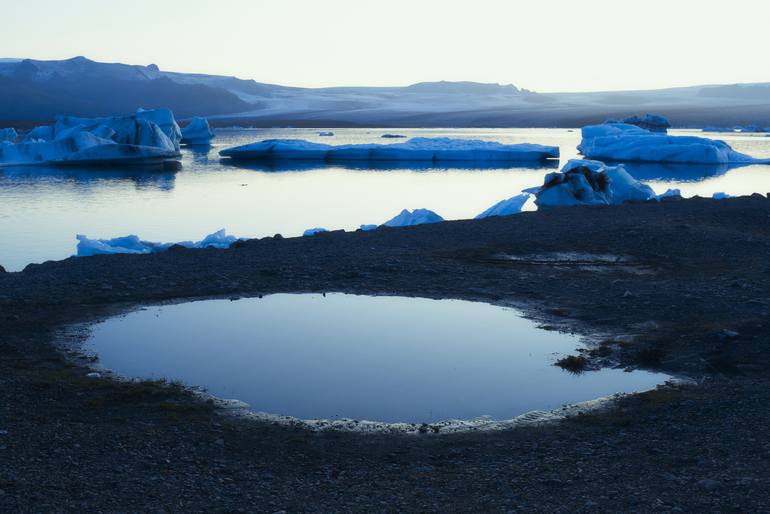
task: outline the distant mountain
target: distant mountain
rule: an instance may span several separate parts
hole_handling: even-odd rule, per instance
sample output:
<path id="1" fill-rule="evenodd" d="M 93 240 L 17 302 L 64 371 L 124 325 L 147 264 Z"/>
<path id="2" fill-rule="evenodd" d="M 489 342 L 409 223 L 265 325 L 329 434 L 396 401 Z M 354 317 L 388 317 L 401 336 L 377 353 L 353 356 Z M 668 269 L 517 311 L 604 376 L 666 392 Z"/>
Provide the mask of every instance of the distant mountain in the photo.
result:
<path id="1" fill-rule="evenodd" d="M 0 119 L 27 119 L 46 120 L 57 114 L 96 116 L 132 112 L 139 108 L 169 107 L 180 117 L 189 117 L 197 114 L 212 115 L 232 113 L 252 109 L 253 105 L 242 100 L 226 89 L 199 83 L 180 83 L 160 73 L 157 66 L 137 66 L 97 63 L 81 57 L 60 61 L 38 61 L 26 59 L 19 61 L 0 61 Z"/>
<path id="2" fill-rule="evenodd" d="M 45 120 L 59 114 L 91 116 L 132 112 L 137 108 L 169 107 L 181 118 L 207 115 L 215 125 L 292 126 L 475 127 L 572 127 L 649 112 L 666 115 L 675 126 L 738 125 L 770 126 L 770 83 L 702 86 L 645 91 L 578 93 L 536 93 L 511 85 L 485 84 L 470 82 L 425 82 L 403 87 L 349 87 L 303 88 L 283 86 L 224 76 L 163 71 L 156 66 L 98 63 L 82 57 L 59 61 L 42 61 L 26 59 L 0 58 L 0 120 Z"/>

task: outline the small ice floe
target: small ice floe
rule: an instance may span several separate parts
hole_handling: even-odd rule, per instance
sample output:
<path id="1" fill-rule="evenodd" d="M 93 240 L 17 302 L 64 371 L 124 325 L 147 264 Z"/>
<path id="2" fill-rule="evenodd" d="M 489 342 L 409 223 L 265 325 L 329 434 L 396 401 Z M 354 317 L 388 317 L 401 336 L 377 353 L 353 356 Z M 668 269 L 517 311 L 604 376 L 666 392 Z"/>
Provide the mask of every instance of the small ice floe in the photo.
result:
<path id="1" fill-rule="evenodd" d="M 445 221 L 442 217 L 433 211 L 426 209 L 415 209 L 411 212 L 405 208 L 398 215 L 387 221 L 382 225 L 390 227 L 401 227 L 435 223 Z"/>
<path id="2" fill-rule="evenodd" d="M 332 137 L 335 135 L 334 132 L 330 131 L 322 131 L 317 133 L 317 135 L 320 137 Z"/>
<path id="3" fill-rule="evenodd" d="M 190 123 L 181 129 L 181 144 L 190 146 L 203 145 L 210 145 L 214 135 L 210 128 L 209 124 L 206 118 L 196 117 L 190 121 Z"/>
<path id="4" fill-rule="evenodd" d="M 520 213 L 524 205 L 532 196 L 528 193 L 523 193 L 501 201 L 495 204 L 475 217 L 475 219 L 479 219 L 496 216 L 507 216 Z"/>
<path id="5" fill-rule="evenodd" d="M 724 192 L 715 192 L 712 196 L 712 198 L 718 200 L 732 198 L 733 196 L 728 194 Z"/>
<path id="6" fill-rule="evenodd" d="M 329 231 L 325 228 L 319 227 L 314 227 L 316 228 L 311 228 L 306 230 L 303 232 L 303 236 L 312 236 L 318 233 L 324 232 L 328 232 Z"/>
<path id="7" fill-rule="evenodd" d="M 15 129 L 11 127 L 5 128 L 0 129 L 0 144 L 8 142 L 8 143 L 12 143 L 17 139 L 18 135 Z"/>
<path id="8" fill-rule="evenodd" d="M 669 120 L 664 116 L 652 114 L 646 114 L 642 116 L 633 116 L 622 119 L 622 123 L 638 126 L 651 132 L 660 133 L 667 133 L 667 129 L 671 127 Z"/>
<path id="9" fill-rule="evenodd" d="M 19 144 L 3 144 L 0 148 L 0 166 L 29 165 L 93 165 L 97 164 L 122 165 L 151 164 L 178 159 L 181 135 L 172 112 L 168 109 L 140 110 L 134 115 L 118 117 L 86 118 L 59 115 L 52 126 L 35 128 Z"/>
<path id="10" fill-rule="evenodd" d="M 138 236 L 132 235 L 109 239 L 91 239 L 83 235 L 77 235 L 78 242 L 76 256 L 81 257 L 102 254 L 145 254 L 161 252 L 167 250 L 172 246 L 179 246 L 187 248 L 206 248 L 210 247 L 223 249 L 228 247 L 238 239 L 234 236 L 227 235 L 224 228 L 218 231 L 208 235 L 198 242 L 186 241 L 175 243 L 160 243 L 141 240 Z"/>
<path id="11" fill-rule="evenodd" d="M 556 207 L 582 205 L 615 205 L 627 202 L 638 202 L 650 200 L 656 196 L 652 188 L 633 178 L 622 165 L 608 166 L 598 161 L 574 159 L 568 162 L 561 171 L 546 174 L 543 185 L 525 190 L 525 192 L 536 194 L 535 204 L 541 207 Z"/>
<path id="12" fill-rule="evenodd" d="M 688 163 L 714 164 L 770 164 L 770 159 L 758 159 L 736 151 L 723 141 L 693 136 L 675 136 L 651 132 L 637 126 L 623 123 L 606 123 L 608 124 L 585 126 L 582 130 L 582 140 L 577 149 L 586 157 L 592 159 L 625 162 Z"/>
<path id="13" fill-rule="evenodd" d="M 397 134 L 386 133 L 381 135 L 381 138 L 390 139 L 406 138 L 406 136 L 405 135 Z"/>
<path id="14" fill-rule="evenodd" d="M 301 140 L 279 139 L 267 140 L 222 150 L 219 155 L 233 159 L 272 160 L 373 161 L 424 161 L 439 162 L 452 161 L 471 162 L 542 161 L 559 158 L 559 147 L 531 144 L 503 144 L 495 142 L 446 138 L 414 138 L 402 143 L 388 144 L 365 144 L 329 145 Z"/>

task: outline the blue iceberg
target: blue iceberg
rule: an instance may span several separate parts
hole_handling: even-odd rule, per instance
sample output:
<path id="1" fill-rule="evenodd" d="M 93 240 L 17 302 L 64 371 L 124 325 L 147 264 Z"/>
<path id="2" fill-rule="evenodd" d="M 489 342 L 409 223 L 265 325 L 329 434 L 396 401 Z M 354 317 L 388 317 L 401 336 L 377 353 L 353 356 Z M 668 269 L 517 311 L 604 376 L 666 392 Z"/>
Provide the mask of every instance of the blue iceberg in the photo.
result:
<path id="1" fill-rule="evenodd" d="M 264 160 L 351 161 L 428 161 L 432 162 L 451 161 L 473 162 L 542 161 L 559 158 L 559 147 L 531 144 L 503 144 L 494 142 L 445 138 L 413 138 L 403 143 L 387 144 L 365 144 L 329 145 L 302 140 L 280 139 L 272 139 L 222 150 L 219 155 L 233 159 Z"/>
<path id="2" fill-rule="evenodd" d="M 167 250 L 172 246 L 176 245 L 188 248 L 227 248 L 238 238 L 226 234 L 225 228 L 208 235 L 198 242 L 186 241 L 175 243 L 163 243 L 144 241 L 135 235 L 131 235 L 109 239 L 92 239 L 80 234 L 76 236 L 78 241 L 76 255 L 80 257 L 104 254 L 147 254 L 161 252 Z"/>
<path id="3" fill-rule="evenodd" d="M 735 151 L 724 141 L 715 140 L 693 136 L 673 136 L 665 134 L 654 133 L 636 126 L 622 123 L 610 123 L 583 127 L 582 140 L 577 149 L 587 158 L 591 159 L 622 162 L 693 163 L 708 164 L 769 164 L 770 159 L 758 159 Z"/>
<path id="4" fill-rule="evenodd" d="M 507 216 L 520 213 L 525 203 L 530 199 L 531 195 L 528 193 L 523 193 L 501 201 L 495 204 L 475 217 L 475 219 L 481 219 L 496 216 Z"/>

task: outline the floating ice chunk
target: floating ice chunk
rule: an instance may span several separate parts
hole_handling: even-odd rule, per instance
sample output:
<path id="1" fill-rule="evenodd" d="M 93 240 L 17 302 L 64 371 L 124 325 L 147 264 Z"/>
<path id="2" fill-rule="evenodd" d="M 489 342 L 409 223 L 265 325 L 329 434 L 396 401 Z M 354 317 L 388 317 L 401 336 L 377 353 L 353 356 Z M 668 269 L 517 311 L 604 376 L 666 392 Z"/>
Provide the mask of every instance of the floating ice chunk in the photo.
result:
<path id="1" fill-rule="evenodd" d="M 109 138 L 118 143 L 165 148 L 179 152 L 179 146 L 181 139 L 181 132 L 173 117 L 173 113 L 167 109 L 158 109 L 156 110 L 139 110 L 135 115 L 114 117 L 90 118 L 85 118 L 70 116 L 57 116 L 54 126 L 53 138 L 58 139 L 68 137 L 76 132 L 85 131 L 90 132 L 104 130 L 101 126 L 109 127 L 116 132 Z"/>
<path id="2" fill-rule="evenodd" d="M 176 150 L 179 151 L 179 147 L 182 137 L 180 128 L 176 122 L 173 113 L 170 109 L 164 108 L 146 110 L 139 108 L 135 114 L 137 118 L 146 120 L 158 125 L 163 133 L 171 140 L 174 145 Z"/>
<path id="3" fill-rule="evenodd" d="M 189 248 L 206 248 L 211 247 L 223 249 L 229 247 L 238 238 L 226 234 L 225 229 L 220 230 L 208 235 L 198 242 L 185 241 L 177 243 L 160 243 L 141 240 L 138 236 L 132 235 L 109 239 L 91 239 L 83 235 L 76 235 L 78 241 L 76 255 L 80 257 L 101 254 L 146 254 L 164 251 L 175 244 Z"/>
<path id="4" fill-rule="evenodd" d="M 613 205 L 629 202 L 649 200 L 655 198 L 655 192 L 648 186 L 633 178 L 622 165 L 614 166 L 606 166 L 603 162 L 577 159 L 568 162 L 560 172 L 554 172 L 546 175 L 542 186 L 524 190 L 537 196 L 535 202 L 539 207 L 554 207 L 584 205 Z"/>
<path id="5" fill-rule="evenodd" d="M 189 124 L 181 129 L 181 144 L 188 145 L 209 145 L 214 136 L 212 131 L 206 118 L 196 117 L 191 120 Z"/>
<path id="6" fill-rule="evenodd" d="M 410 212 L 410 211 L 404 208 L 398 215 L 384 223 L 383 226 L 394 227 L 401 227 L 442 222 L 444 219 L 433 211 L 426 209 L 416 209 Z"/>
<path id="7" fill-rule="evenodd" d="M 523 193 L 499 202 L 489 208 L 483 212 L 477 215 L 475 219 L 480 219 L 495 216 L 507 216 L 520 213 L 525 203 L 530 199 L 531 195 L 528 193 Z"/>
<path id="8" fill-rule="evenodd" d="M 19 165 L 71 165 L 102 164 L 119 165 L 150 164 L 159 163 L 177 156 L 176 152 L 167 148 L 119 144 L 112 140 L 98 137 L 89 132 L 80 131 L 69 137 L 57 140 L 14 144 L 8 144 L 0 146 L 0 167 Z"/>
<path id="9" fill-rule="evenodd" d="M 317 135 L 321 137 L 331 137 L 335 135 L 334 132 L 328 131 L 322 131 L 317 133 Z"/>
<path id="10" fill-rule="evenodd" d="M 359 229 L 363 231 L 369 231 L 374 230 L 379 226 L 375 224 L 363 224 L 361 225 L 360 225 Z"/>
<path id="11" fill-rule="evenodd" d="M 133 116 L 106 118 L 80 118 L 68 116 L 58 116 L 54 125 L 54 140 L 65 139 L 81 132 L 87 132 L 101 137 L 110 139 L 117 143 L 135 146 L 144 146 L 160 148 L 173 152 L 179 152 L 179 139 L 173 140 L 164 132 L 160 126 L 150 119 L 137 115 Z M 143 111 L 149 113 L 153 111 Z"/>
<path id="12" fill-rule="evenodd" d="M 734 151 L 728 144 L 722 141 L 692 136 L 673 136 L 665 134 L 657 134 L 633 125 L 617 123 L 582 127 L 583 137 L 578 149 L 586 158 L 613 161 L 682 163 L 761 163 L 770 164 L 770 159 L 756 159 L 748 155 Z"/>
<path id="13" fill-rule="evenodd" d="M 712 198 L 718 200 L 732 198 L 732 195 L 730 195 L 724 192 L 715 192 L 712 196 Z"/>
<path id="14" fill-rule="evenodd" d="M 314 227 L 316 228 L 311 228 L 306 230 L 303 232 L 303 236 L 310 236 L 323 232 L 327 232 L 329 231 L 325 228 L 319 227 Z"/>
<path id="15" fill-rule="evenodd" d="M 0 143 L 8 142 L 13 143 L 16 139 L 18 135 L 14 128 L 8 127 L 10 128 L 4 128 L 0 129 Z"/>
<path id="16" fill-rule="evenodd" d="M 634 125 L 652 132 L 659 133 L 667 133 L 667 129 L 671 127 L 668 119 L 660 115 L 650 114 L 646 114 L 642 116 L 634 116 L 628 117 L 622 120 L 623 123 Z"/>
<path id="17" fill-rule="evenodd" d="M 367 144 L 329 145 L 301 140 L 272 139 L 222 150 L 219 155 L 235 159 L 278 160 L 284 159 L 305 160 L 342 161 L 469 161 L 542 161 L 560 156 L 558 147 L 529 144 L 515 144 L 507 145 L 495 142 L 444 138 L 413 138 L 403 143 L 389 144 Z"/>
<path id="18" fill-rule="evenodd" d="M 138 236 L 134 235 L 125 236 L 111 239 L 89 239 L 84 235 L 78 234 L 76 237 L 78 241 L 76 256 L 88 256 L 100 254 L 146 254 L 161 251 L 167 249 L 170 244 L 165 245 L 160 243 L 141 241 Z"/>
<path id="19" fill-rule="evenodd" d="M 391 139 L 406 138 L 406 136 L 405 135 L 397 134 L 386 133 L 382 135 L 381 134 L 381 138 Z"/>

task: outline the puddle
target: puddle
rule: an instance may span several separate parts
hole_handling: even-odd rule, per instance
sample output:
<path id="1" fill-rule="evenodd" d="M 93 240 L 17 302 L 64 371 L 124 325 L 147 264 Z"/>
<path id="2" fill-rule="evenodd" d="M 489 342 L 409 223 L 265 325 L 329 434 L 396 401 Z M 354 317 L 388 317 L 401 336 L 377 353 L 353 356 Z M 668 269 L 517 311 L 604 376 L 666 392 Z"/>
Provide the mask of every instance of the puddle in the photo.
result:
<path id="1" fill-rule="evenodd" d="M 257 299 L 211 300 L 148 308 L 94 324 L 83 350 L 97 354 L 101 366 L 127 377 L 179 380 L 221 398 L 236 398 L 249 404 L 251 410 L 307 420 L 368 420 L 391 423 L 434 423 L 444 420 L 508 420 L 532 411 L 545 411 L 618 393 L 650 389 L 670 378 L 664 374 L 609 369 L 573 375 L 553 365 L 554 361 L 581 346 L 577 336 L 542 329 L 513 309 L 466 301 L 337 294 L 276 294 Z"/>

